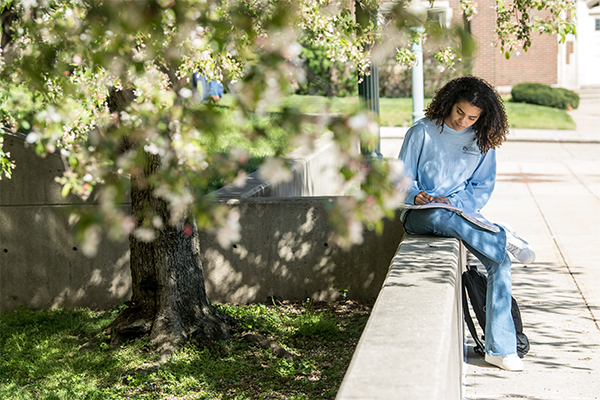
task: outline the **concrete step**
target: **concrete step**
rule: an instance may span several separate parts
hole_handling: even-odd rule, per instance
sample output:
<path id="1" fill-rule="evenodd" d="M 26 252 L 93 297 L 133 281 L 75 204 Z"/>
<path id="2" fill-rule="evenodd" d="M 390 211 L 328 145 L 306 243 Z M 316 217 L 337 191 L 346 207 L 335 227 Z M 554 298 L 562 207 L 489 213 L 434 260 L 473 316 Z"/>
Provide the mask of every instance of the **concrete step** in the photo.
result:
<path id="1" fill-rule="evenodd" d="M 581 88 L 575 91 L 580 97 L 580 99 L 600 99 L 600 87 L 587 87 L 585 88 Z"/>

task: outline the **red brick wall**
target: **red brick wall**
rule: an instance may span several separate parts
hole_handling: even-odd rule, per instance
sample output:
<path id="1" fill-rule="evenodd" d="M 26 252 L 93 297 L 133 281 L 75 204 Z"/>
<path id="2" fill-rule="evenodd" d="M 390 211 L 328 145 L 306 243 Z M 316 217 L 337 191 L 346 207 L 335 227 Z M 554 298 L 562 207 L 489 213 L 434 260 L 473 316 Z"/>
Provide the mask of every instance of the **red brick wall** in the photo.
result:
<path id="1" fill-rule="evenodd" d="M 507 61 L 499 48 L 493 45 L 496 39 L 495 29 L 496 25 L 495 0 L 478 0 L 478 13 L 471 22 L 471 31 L 478 45 L 474 62 L 473 75 L 479 76 L 487 80 L 494 86 L 511 86 L 523 82 L 534 82 L 552 85 L 557 83 L 558 44 L 556 35 L 541 35 L 535 32 L 532 36 L 532 44 L 526 53 L 522 49 L 519 55 L 515 54 Z M 456 7 L 461 3 L 457 0 L 451 0 L 450 4 L 453 8 L 453 16 L 457 24 L 462 22 L 462 10 Z"/>

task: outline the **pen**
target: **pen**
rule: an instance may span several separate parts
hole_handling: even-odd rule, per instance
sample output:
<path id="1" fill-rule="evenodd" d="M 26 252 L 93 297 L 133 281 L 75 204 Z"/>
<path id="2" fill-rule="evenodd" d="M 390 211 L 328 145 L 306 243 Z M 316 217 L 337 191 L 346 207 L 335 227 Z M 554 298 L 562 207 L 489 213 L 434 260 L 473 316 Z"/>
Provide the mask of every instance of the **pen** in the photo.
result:
<path id="1" fill-rule="evenodd" d="M 416 181 L 419 192 L 423 192 L 427 194 L 429 197 L 429 195 L 424 189 L 420 183 L 420 181 L 416 180 L 418 181 Z M 431 203 L 431 199 L 430 201 L 429 199 L 428 204 Z"/>

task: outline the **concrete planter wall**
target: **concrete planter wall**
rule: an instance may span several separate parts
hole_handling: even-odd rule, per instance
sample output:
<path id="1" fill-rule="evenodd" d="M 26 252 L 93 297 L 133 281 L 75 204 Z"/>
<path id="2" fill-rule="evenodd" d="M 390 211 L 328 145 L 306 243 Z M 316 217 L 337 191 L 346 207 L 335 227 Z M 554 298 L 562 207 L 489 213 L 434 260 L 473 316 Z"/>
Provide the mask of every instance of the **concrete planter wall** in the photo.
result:
<path id="1" fill-rule="evenodd" d="M 39 308 L 83 306 L 102 309 L 117 305 L 120 301 L 130 297 L 131 284 L 128 242 L 114 243 L 104 239 L 100 243 L 97 257 L 89 259 L 83 255 L 68 223 L 71 206 L 95 207 L 94 203 L 84 204 L 74 196 L 62 198 L 60 185 L 54 181 L 54 177 L 61 175 L 65 168 L 60 157 L 54 154 L 40 159 L 32 149 L 25 147 L 23 137 L 5 135 L 4 148 L 18 164 L 11 179 L 0 179 L 0 311 L 12 310 L 24 304 Z"/>
<path id="2" fill-rule="evenodd" d="M 228 249 L 221 248 L 211 234 L 203 233 L 201 239 L 203 250 L 203 269 L 209 297 L 214 301 L 239 303 L 260 302 L 273 295 L 300 300 L 309 297 L 321 300 L 338 298 L 342 289 L 352 298 L 375 298 L 380 289 L 403 232 L 397 218 L 386 222 L 384 234 L 380 237 L 366 231 L 364 244 L 345 251 L 330 243 L 331 229 L 326 221 L 325 208 L 337 199 L 335 175 L 331 172 L 338 167 L 337 147 L 329 140 L 321 139 L 309 150 L 301 149 L 289 155 L 294 161 L 294 179 L 284 185 L 272 186 L 254 174 L 243 188 L 226 187 L 219 191 L 220 200 L 240 210 L 243 240 Z M 84 306 L 101 309 L 111 307 L 130 297 L 131 285 L 128 242 L 116 243 L 102 239 L 96 258 L 88 259 L 81 252 L 68 223 L 69 207 L 96 207 L 94 203 L 84 204 L 75 197 L 63 198 L 60 194 L 61 186 L 53 181 L 64 169 L 62 161 L 56 154 L 39 159 L 32 149 L 25 147 L 23 137 L 6 135 L 4 145 L 18 165 L 12 179 L 0 179 L 0 311 L 10 310 L 25 304 L 39 308 Z"/>
<path id="3" fill-rule="evenodd" d="M 210 234 L 201 237 L 204 257 L 203 264 L 208 293 L 211 299 L 220 302 L 248 303 L 266 301 L 267 297 L 274 295 L 288 299 L 301 300 L 310 297 L 316 300 L 328 300 L 340 298 L 340 290 L 347 290 L 348 297 L 358 299 L 376 299 L 403 234 L 402 228 L 397 219 L 386 221 L 383 235 L 379 236 L 372 232 L 364 232 L 364 244 L 355 246 L 346 251 L 333 244 L 330 238 L 333 232 L 326 219 L 326 207 L 339 198 L 298 198 L 244 199 L 230 202 L 230 206 L 240 209 L 242 229 L 242 240 L 228 249 L 221 248 Z"/>

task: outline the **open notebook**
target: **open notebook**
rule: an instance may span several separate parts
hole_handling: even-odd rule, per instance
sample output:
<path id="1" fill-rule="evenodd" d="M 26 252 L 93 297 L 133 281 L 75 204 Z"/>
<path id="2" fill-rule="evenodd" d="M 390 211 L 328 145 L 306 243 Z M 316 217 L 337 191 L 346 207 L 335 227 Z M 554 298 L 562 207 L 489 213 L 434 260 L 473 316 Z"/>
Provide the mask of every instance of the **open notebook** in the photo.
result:
<path id="1" fill-rule="evenodd" d="M 430 203 L 425 205 L 417 205 L 405 204 L 400 207 L 407 209 L 420 209 L 441 208 L 446 209 L 455 213 L 462 217 L 471 223 L 479 227 L 492 232 L 499 232 L 500 228 L 497 226 L 481 220 L 465 212 L 461 209 L 457 207 L 443 203 Z"/>

